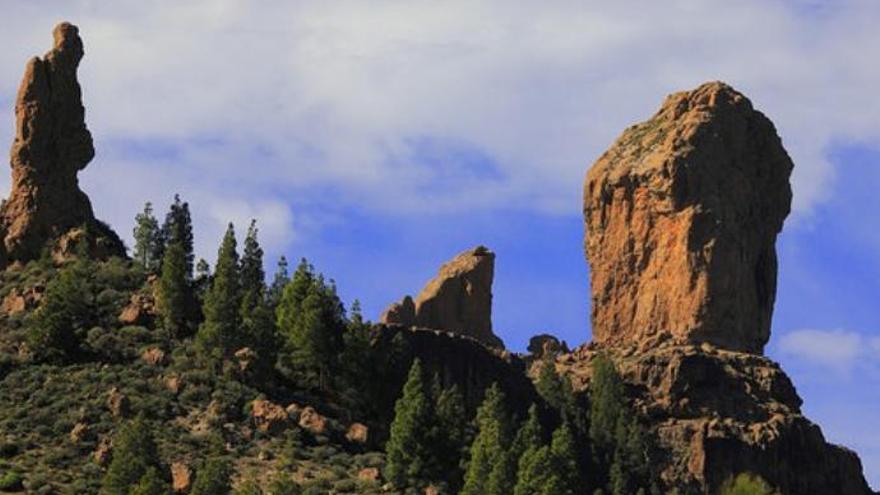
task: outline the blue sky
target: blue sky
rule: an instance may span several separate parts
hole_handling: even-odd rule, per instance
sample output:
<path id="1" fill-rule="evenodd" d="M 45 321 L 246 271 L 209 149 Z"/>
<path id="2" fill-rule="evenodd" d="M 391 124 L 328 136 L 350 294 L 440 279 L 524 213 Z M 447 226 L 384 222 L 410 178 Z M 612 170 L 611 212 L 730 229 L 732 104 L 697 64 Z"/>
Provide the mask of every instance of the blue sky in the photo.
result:
<path id="1" fill-rule="evenodd" d="M 651 116 L 666 94 L 720 78 L 734 85 L 774 121 L 794 161 L 794 210 L 779 241 L 780 280 L 769 355 L 781 362 L 805 400 L 805 412 L 822 426 L 828 438 L 858 450 L 873 486 L 880 486 L 880 435 L 874 424 L 880 416 L 880 223 L 880 101 L 877 97 L 880 7 L 877 1 L 776 0 L 635 2 L 563 1 L 542 4 L 502 1 L 468 2 L 249 2 L 233 0 L 126 2 L 9 0 L 0 23 L 0 142 L 11 143 L 14 96 L 26 59 L 49 49 L 51 26 L 64 18 L 80 25 L 87 52 L 80 71 L 88 120 L 99 155 L 80 177 L 99 215 L 129 239 L 133 215 L 150 199 L 163 210 L 177 191 L 193 204 L 198 253 L 211 260 L 226 221 L 242 227 L 256 216 L 269 257 L 308 258 L 337 282 L 347 302 L 358 297 L 371 318 L 403 294 L 416 292 L 446 258 L 481 243 L 497 252 L 494 321 L 498 333 L 513 349 L 522 349 L 532 333 L 553 332 L 574 345 L 589 340 L 588 273 L 582 254 L 581 184 L 586 169 L 626 126 Z M 2 177 L 0 192 L 8 191 L 8 178 Z"/>

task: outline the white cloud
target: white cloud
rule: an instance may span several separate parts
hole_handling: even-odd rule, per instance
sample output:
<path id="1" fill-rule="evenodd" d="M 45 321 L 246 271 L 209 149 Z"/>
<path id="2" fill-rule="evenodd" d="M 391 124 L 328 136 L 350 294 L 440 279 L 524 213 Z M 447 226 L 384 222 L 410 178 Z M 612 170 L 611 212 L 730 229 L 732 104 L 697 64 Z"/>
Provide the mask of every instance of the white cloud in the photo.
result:
<path id="1" fill-rule="evenodd" d="M 877 360 L 880 356 L 880 337 L 872 337 L 857 332 L 845 330 L 832 330 L 802 329 L 786 333 L 781 336 L 778 343 L 779 349 L 784 357 L 797 359 L 839 371 L 848 372 L 860 366 L 872 366 L 877 364 Z"/>
<path id="2" fill-rule="evenodd" d="M 625 126 L 651 115 L 667 92 L 694 87 L 704 80 L 725 79 L 741 89 L 774 120 L 797 165 L 794 177 L 795 207 L 802 215 L 828 194 L 835 175 L 823 152 L 834 140 L 873 140 L 880 136 L 880 100 L 872 98 L 880 72 L 872 57 L 880 50 L 876 29 L 880 3 L 863 1 L 825 3 L 748 0 L 740 2 L 599 2 L 568 1 L 537 4 L 510 2 L 260 2 L 225 0 L 97 3 L 81 0 L 54 4 L 18 2 L 5 6 L 0 25 L 0 104 L 0 142 L 10 142 L 12 120 L 9 105 L 26 59 L 49 48 L 51 25 L 65 17 L 80 25 L 88 53 L 81 69 L 89 122 L 101 154 L 83 180 L 98 204 L 111 202 L 94 196 L 112 191 L 120 174 L 141 175 L 134 194 L 114 195 L 110 216 L 136 211 L 148 191 L 166 191 L 173 176 L 175 189 L 197 190 L 214 201 L 254 197 L 291 204 L 295 209 L 324 208 L 327 202 L 398 214 L 506 206 L 576 214 L 584 171 Z M 474 176 L 454 153 L 433 161 L 414 146 L 425 138 L 477 150 L 493 173 Z M 128 156 L 120 150 L 133 141 L 175 149 L 160 174 L 142 172 L 164 159 Z"/>

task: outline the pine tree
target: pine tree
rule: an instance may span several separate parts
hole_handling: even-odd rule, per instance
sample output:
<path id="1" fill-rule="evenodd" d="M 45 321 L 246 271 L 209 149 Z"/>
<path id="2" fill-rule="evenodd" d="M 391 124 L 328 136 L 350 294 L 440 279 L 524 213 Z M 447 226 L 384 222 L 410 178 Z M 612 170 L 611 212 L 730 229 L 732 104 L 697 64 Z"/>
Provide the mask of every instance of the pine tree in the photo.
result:
<path id="1" fill-rule="evenodd" d="M 165 330 L 169 338 L 184 336 L 189 326 L 189 318 L 193 302 L 190 285 L 186 276 L 186 262 L 184 248 L 178 243 L 172 243 L 167 248 L 163 259 L 159 289 L 158 305 Z"/>
<path id="2" fill-rule="evenodd" d="M 161 258 L 162 247 L 161 246 L 162 240 L 158 222 L 153 213 L 152 203 L 148 202 L 144 205 L 144 210 L 135 217 L 135 226 L 133 233 L 135 243 L 133 255 L 134 260 L 143 267 L 146 271 L 155 272 L 158 268 Z"/>
<path id="3" fill-rule="evenodd" d="M 545 446 L 530 447 L 519 460 L 516 483 L 513 491 L 514 495 L 532 495 L 544 493 L 544 487 L 550 485 L 557 487 L 559 484 L 559 480 L 550 480 L 555 477 L 552 462 L 552 457 L 549 446 Z M 558 492 L 546 492 L 555 495 L 562 495 L 563 491 Z"/>
<path id="4" fill-rule="evenodd" d="M 529 495 L 537 492 L 545 481 L 545 476 L 549 471 L 549 451 L 544 445 L 543 431 L 538 414 L 537 406 L 533 403 L 529 409 L 527 419 L 520 428 L 515 438 L 511 451 L 512 457 L 516 459 L 517 469 L 517 474 L 514 495 Z"/>
<path id="5" fill-rule="evenodd" d="M 129 491 L 129 495 L 170 495 L 171 492 L 170 487 L 160 476 L 158 470 L 154 467 L 150 467 L 135 486 Z"/>
<path id="6" fill-rule="evenodd" d="M 149 429 L 143 417 L 139 417 L 124 426 L 114 437 L 113 445 L 112 460 L 102 481 L 99 495 L 129 495 L 129 490 L 141 481 L 150 468 L 158 467 L 158 457 L 155 444 Z"/>
<path id="7" fill-rule="evenodd" d="M 274 310 L 280 302 L 283 294 L 284 289 L 290 281 L 290 278 L 288 270 L 288 262 L 285 256 L 281 256 L 278 262 L 276 271 L 274 275 L 273 280 L 267 291 L 267 295 L 266 297 L 270 307 Z"/>
<path id="8" fill-rule="evenodd" d="M 277 353 L 277 348 L 273 312 L 265 297 L 266 292 L 265 275 L 263 268 L 263 251 L 259 244 L 257 237 L 258 232 L 255 219 L 250 225 L 245 239 L 241 263 L 241 289 L 242 297 L 240 315 L 242 326 L 242 345 L 249 347 L 256 352 L 260 358 L 258 362 L 263 364 L 263 371 L 268 370 L 274 363 Z"/>
<path id="9" fill-rule="evenodd" d="M 432 478 L 434 480 L 445 480 L 452 489 L 460 488 L 463 473 L 460 461 L 466 453 L 467 441 L 467 413 L 464 398 L 456 384 L 440 390 L 439 379 L 434 393 L 435 415 L 434 427 L 430 436 L 434 460 L 432 464 L 436 470 Z"/>
<path id="10" fill-rule="evenodd" d="M 161 238 L 165 248 L 172 244 L 177 243 L 183 248 L 185 255 L 185 261 L 187 280 L 191 280 L 192 276 L 194 259 L 194 248 L 193 241 L 192 222 L 188 202 L 182 202 L 179 195 L 175 193 L 174 200 L 166 216 L 161 232 Z M 164 252 L 162 252 L 160 258 L 164 258 Z"/>
<path id="11" fill-rule="evenodd" d="M 508 469 L 510 462 L 508 451 L 510 443 L 509 419 L 504 396 L 497 384 L 493 384 L 487 391 L 483 402 L 477 412 L 477 424 L 478 432 L 470 450 L 470 459 L 467 465 L 462 495 L 508 495 L 512 489 L 513 478 L 503 479 L 502 476 L 509 476 Z M 498 491 L 507 488 L 507 491 Z"/>
<path id="12" fill-rule="evenodd" d="M 618 374 L 613 362 L 606 356 L 600 355 L 592 362 L 593 374 L 591 389 L 591 394 L 590 436 L 595 448 L 609 450 L 613 449 L 618 418 L 623 415 L 626 407 L 623 381 Z"/>
<path id="13" fill-rule="evenodd" d="M 27 322 L 29 345 L 41 359 L 52 361 L 63 361 L 74 357 L 81 351 L 80 346 L 87 332 L 93 325 L 95 318 L 94 300 L 92 294 L 91 280 L 93 269 L 88 257 L 80 256 L 72 263 L 66 267 L 48 284 L 42 305 L 34 312 Z"/>
<path id="14" fill-rule="evenodd" d="M 230 481 L 230 467 L 228 461 L 218 456 L 208 460 L 201 469 L 197 472 L 195 480 L 190 491 L 190 495 L 227 495 L 231 492 Z"/>
<path id="15" fill-rule="evenodd" d="M 258 231 L 255 220 L 251 220 L 244 242 L 241 260 L 241 278 L 242 306 L 241 311 L 243 319 L 247 319 L 263 300 L 266 291 L 265 282 L 265 274 L 263 268 L 263 251 L 257 239 Z"/>
<path id="16" fill-rule="evenodd" d="M 326 380 L 330 370 L 336 367 L 338 355 L 343 345 L 343 335 L 346 325 L 344 308 L 332 283 L 327 284 L 321 275 L 315 275 L 313 267 L 303 259 L 290 283 L 285 287 L 282 299 L 276 311 L 278 332 L 285 343 L 285 362 L 289 367 L 317 375 L 317 385 L 322 389 L 326 389 Z"/>
<path id="17" fill-rule="evenodd" d="M 397 487 L 402 488 L 411 487 L 418 488 L 430 481 L 432 456 L 430 443 L 431 439 L 430 433 L 433 421 L 431 406 L 425 385 L 420 361 L 416 359 L 410 369 L 401 398 L 395 403 L 395 416 L 390 428 L 390 436 L 386 446 L 386 458 L 385 477 Z"/>
<path id="18" fill-rule="evenodd" d="M 581 493 L 582 484 L 578 462 L 577 448 L 574 435 L 569 425 L 564 422 L 553 434 L 550 449 L 552 460 L 552 471 L 559 481 L 563 491 L 556 492 L 560 495 L 573 495 L 577 493 Z"/>
<path id="19" fill-rule="evenodd" d="M 545 443 L 543 430 L 538 413 L 537 405 L 533 404 L 529 408 L 526 421 L 524 422 L 517 433 L 513 443 L 512 450 L 514 455 L 517 459 L 522 456 L 525 452 L 531 449 L 535 450 Z"/>
<path id="20" fill-rule="evenodd" d="M 230 222 L 219 250 L 213 282 L 206 296 L 203 309 L 205 319 L 199 329 L 196 339 L 196 345 L 203 357 L 214 360 L 230 357 L 238 347 L 240 342 L 239 329 L 240 325 L 239 310 L 241 302 L 239 271 L 239 265 L 234 228 Z"/>
<path id="21" fill-rule="evenodd" d="M 195 277 L 193 281 L 193 289 L 194 295 L 199 301 L 203 300 L 210 286 L 211 280 L 211 275 L 210 266 L 206 260 L 201 257 L 195 267 Z"/>

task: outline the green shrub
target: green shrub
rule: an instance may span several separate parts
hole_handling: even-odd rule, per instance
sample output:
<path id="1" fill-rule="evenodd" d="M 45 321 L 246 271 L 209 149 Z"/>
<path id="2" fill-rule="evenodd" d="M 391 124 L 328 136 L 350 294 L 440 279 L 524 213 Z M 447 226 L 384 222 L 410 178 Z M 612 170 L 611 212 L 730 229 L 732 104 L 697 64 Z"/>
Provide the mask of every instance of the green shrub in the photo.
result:
<path id="1" fill-rule="evenodd" d="M 23 478 L 18 472 L 14 471 L 7 471 L 0 479 L 0 490 L 5 491 L 17 491 L 23 489 Z"/>
<path id="2" fill-rule="evenodd" d="M 756 475 L 747 473 L 742 473 L 733 478 L 727 480 L 722 486 L 719 493 L 721 495 L 775 495 L 779 492 L 774 491 L 762 478 Z"/>

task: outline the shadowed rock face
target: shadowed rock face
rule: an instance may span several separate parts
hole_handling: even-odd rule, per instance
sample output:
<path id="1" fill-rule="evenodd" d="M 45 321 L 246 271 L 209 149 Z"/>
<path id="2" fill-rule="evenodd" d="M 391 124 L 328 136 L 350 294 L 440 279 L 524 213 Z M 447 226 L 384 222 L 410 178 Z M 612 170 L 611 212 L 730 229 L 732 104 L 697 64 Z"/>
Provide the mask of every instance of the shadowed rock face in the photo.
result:
<path id="1" fill-rule="evenodd" d="M 60 23 L 53 31 L 54 47 L 41 58 L 35 57 L 28 61 L 16 100 L 16 132 L 10 155 L 12 174 L 11 194 L 0 210 L 0 218 L 4 232 L 3 245 L 7 261 L 26 261 L 38 257 L 46 245 L 61 255 L 79 242 L 89 242 L 91 251 L 104 256 L 124 255 L 124 248 L 116 235 L 105 226 L 96 221 L 88 197 L 79 189 L 77 175 L 94 157 L 92 138 L 85 124 L 80 86 L 77 80 L 77 68 L 85 52 L 76 27 L 68 23 Z M 81 229 L 89 230 L 86 240 Z"/>
<path id="2" fill-rule="evenodd" d="M 770 121 L 753 107 L 746 97 L 721 82 L 712 82 L 691 91 L 670 95 L 651 119 L 631 127 L 604 153 L 588 172 L 584 188 L 585 248 L 591 268 L 593 340 L 602 345 L 619 345 L 666 333 L 681 341 L 709 342 L 727 349 L 761 353 L 769 337 L 777 275 L 776 238 L 789 211 L 792 195 L 789 180 L 793 165 Z"/>
<path id="3" fill-rule="evenodd" d="M 483 245 L 461 253 L 442 266 L 438 275 L 428 283 L 414 301 L 408 296 L 398 303 L 393 303 L 380 317 L 381 323 L 396 324 L 449 331 L 472 337 L 490 346 L 503 348 L 503 343 L 492 331 L 491 313 L 492 303 L 492 285 L 494 274 L 494 254 Z"/>

